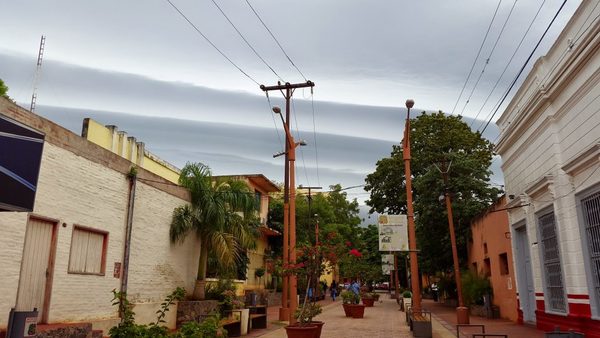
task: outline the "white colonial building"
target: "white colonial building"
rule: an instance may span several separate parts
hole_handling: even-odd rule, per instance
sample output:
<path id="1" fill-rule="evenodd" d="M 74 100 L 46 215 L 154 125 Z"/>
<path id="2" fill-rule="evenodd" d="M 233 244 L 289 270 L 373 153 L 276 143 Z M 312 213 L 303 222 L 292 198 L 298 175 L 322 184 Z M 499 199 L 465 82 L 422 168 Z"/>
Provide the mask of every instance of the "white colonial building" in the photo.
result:
<path id="1" fill-rule="evenodd" d="M 519 301 L 519 320 L 527 322 L 535 322 L 540 329 L 551 330 L 557 325 L 564 329 L 572 328 L 585 333 L 587 337 L 600 337 L 600 8 L 597 1 L 584 0 L 547 54 L 539 59 L 497 123 L 502 132 L 496 150 L 502 156 L 507 195 L 513 199 L 508 202 Z"/>

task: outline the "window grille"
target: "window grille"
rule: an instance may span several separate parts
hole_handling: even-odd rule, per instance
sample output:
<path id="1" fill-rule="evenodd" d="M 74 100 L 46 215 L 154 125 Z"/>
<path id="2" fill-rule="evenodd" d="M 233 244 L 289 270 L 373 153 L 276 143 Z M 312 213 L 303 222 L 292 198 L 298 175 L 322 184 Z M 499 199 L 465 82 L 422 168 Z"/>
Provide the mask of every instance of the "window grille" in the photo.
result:
<path id="1" fill-rule="evenodd" d="M 566 312 L 566 307 L 564 290 L 558 241 L 556 233 L 556 226 L 554 213 L 552 212 L 547 214 L 543 215 L 538 218 L 538 224 L 541 240 L 541 246 L 543 263 L 545 275 L 546 293 L 547 306 L 551 311 L 562 312 Z"/>
<path id="2" fill-rule="evenodd" d="M 592 275 L 597 309 L 600 301 L 600 192 L 596 192 L 590 196 L 585 198 L 581 201 L 583 212 L 584 223 L 587 240 L 587 244 L 590 262 L 590 268 Z"/>

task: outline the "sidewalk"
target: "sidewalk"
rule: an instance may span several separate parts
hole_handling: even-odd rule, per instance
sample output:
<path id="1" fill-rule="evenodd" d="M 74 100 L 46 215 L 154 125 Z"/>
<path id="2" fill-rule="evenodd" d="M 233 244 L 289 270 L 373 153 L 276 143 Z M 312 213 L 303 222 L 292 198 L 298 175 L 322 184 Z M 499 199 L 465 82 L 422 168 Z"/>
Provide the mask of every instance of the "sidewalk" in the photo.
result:
<path id="1" fill-rule="evenodd" d="M 493 333 L 506 334 L 511 338 L 544 338 L 544 332 L 532 327 L 524 325 L 520 325 L 511 321 L 503 319 L 489 319 L 481 317 L 470 316 L 470 324 L 481 324 L 485 325 L 486 333 Z M 453 333 L 452 337 L 456 337 L 456 312 L 454 307 L 450 307 L 427 299 L 423 299 L 422 307 L 432 312 L 432 317 Z M 465 328 L 461 330 L 461 337 L 470 337 L 470 333 L 474 333 L 481 332 L 476 329 Z"/>
<path id="2" fill-rule="evenodd" d="M 323 307 L 323 313 L 314 319 L 325 322 L 321 337 L 324 338 L 412 338 L 413 336 L 405 322 L 405 313 L 398 310 L 399 308 L 395 300 L 389 298 L 388 294 L 381 294 L 381 300 L 373 307 L 369 308 L 365 308 L 365 314 L 363 319 L 354 319 L 345 317 L 340 299 L 334 303 L 328 300 L 329 303 Z M 449 338 L 454 337 L 442 324 L 434 320 L 433 323 L 434 338 Z M 268 338 L 287 338 L 285 329 L 281 328 L 255 337 Z"/>

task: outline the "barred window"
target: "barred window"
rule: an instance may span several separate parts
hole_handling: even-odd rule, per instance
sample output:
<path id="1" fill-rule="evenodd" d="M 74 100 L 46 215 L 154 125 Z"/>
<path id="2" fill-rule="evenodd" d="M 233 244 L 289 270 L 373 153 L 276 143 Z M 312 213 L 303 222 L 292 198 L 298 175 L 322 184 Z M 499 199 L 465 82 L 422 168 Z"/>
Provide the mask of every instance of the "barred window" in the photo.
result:
<path id="1" fill-rule="evenodd" d="M 556 232 L 555 214 L 551 212 L 538 217 L 538 225 L 540 234 L 541 244 L 542 260 L 544 271 L 546 294 L 547 308 L 552 311 L 566 313 L 565 293 L 561 265 L 558 239 Z"/>
<path id="2" fill-rule="evenodd" d="M 587 239 L 587 247 L 589 255 L 589 265 L 591 272 L 595 297 L 590 298 L 595 298 L 596 304 L 596 308 L 599 308 L 600 296 L 600 192 L 597 192 L 581 200 L 581 201 L 585 231 L 585 235 Z"/>

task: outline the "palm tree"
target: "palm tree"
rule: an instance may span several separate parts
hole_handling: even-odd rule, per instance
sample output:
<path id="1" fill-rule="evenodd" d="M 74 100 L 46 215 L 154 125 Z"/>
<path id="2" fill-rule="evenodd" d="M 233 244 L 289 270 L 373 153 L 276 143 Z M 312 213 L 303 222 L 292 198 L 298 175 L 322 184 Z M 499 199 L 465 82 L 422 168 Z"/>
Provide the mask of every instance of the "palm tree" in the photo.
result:
<path id="1" fill-rule="evenodd" d="M 239 257 L 241 250 L 255 246 L 256 235 L 256 200 L 245 182 L 237 180 L 213 179 L 209 167 L 200 163 L 187 163 L 182 170 L 179 179 L 179 184 L 189 190 L 191 195 L 191 203 L 176 208 L 173 213 L 173 217 L 170 229 L 170 238 L 173 243 L 182 242 L 190 232 L 194 232 L 200 240 L 201 245 L 196 284 L 194 290 L 194 299 L 204 299 L 204 291 L 209 251 L 217 256 L 221 263 L 232 266 Z"/>

